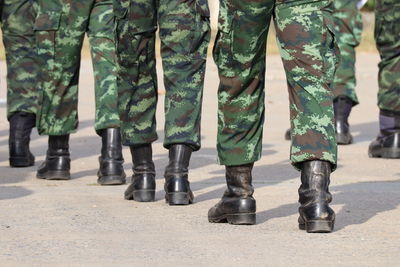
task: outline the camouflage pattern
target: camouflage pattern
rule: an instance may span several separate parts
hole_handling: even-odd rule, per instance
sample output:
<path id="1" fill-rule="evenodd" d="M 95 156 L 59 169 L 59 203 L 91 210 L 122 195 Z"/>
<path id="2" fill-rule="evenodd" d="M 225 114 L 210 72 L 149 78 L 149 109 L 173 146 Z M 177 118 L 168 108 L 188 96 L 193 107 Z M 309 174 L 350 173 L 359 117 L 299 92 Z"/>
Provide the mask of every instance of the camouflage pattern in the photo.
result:
<path id="1" fill-rule="evenodd" d="M 354 105 L 359 103 L 355 90 L 356 85 L 355 62 L 356 61 L 355 48 L 360 44 L 362 35 L 362 27 L 363 29 L 361 12 L 357 9 L 357 1 L 353 0 L 334 0 L 334 11 L 333 16 L 338 45 L 341 58 L 335 76 L 333 88 L 335 97 L 343 95 L 348 97 L 352 100 Z"/>
<path id="2" fill-rule="evenodd" d="M 381 57 L 381 61 L 379 64 L 379 74 L 378 79 L 379 83 L 378 102 L 379 108 L 386 114 L 400 116 L 400 2 L 397 0 L 377 0 L 375 13 L 376 17 L 375 37 L 377 47 Z"/>
<path id="3" fill-rule="evenodd" d="M 1 18 L 4 48 L 5 47 L 7 66 L 7 107 L 8 117 L 17 112 L 26 112 L 36 114 L 38 105 L 37 104 L 38 99 L 37 78 L 38 69 L 34 35 L 33 28 L 36 14 L 33 0 L 5 0 L 1 2 Z"/>
<path id="4" fill-rule="evenodd" d="M 41 69 L 40 82 L 40 87 L 43 91 L 41 108 L 38 115 L 38 130 L 40 134 L 53 135 L 64 135 L 76 131 L 78 124 L 78 114 L 77 110 L 78 98 L 78 87 L 80 63 L 80 55 L 85 33 L 88 34 L 94 70 L 96 105 L 96 119 L 95 126 L 96 130 L 119 127 L 119 118 L 117 100 L 116 61 L 114 31 L 114 19 L 112 7 L 112 0 L 92 0 L 82 1 L 60 0 L 55 1 L 39 0 L 39 10 L 35 25 L 35 30 Z"/>
<path id="5" fill-rule="evenodd" d="M 164 146 L 167 148 L 173 144 L 185 144 L 191 146 L 193 150 L 198 150 L 200 146 L 200 127 L 202 95 L 207 54 L 207 48 L 210 40 L 209 11 L 207 0 L 172 0 L 168 1 L 138 0 L 114 0 L 115 15 L 117 19 L 116 32 L 119 69 L 118 87 L 122 137 L 124 145 L 137 145 L 151 143 L 157 139 L 155 114 L 157 101 L 157 84 L 155 50 L 155 34 L 158 26 L 161 43 L 161 52 L 164 74 L 164 83 L 166 91 L 165 102 L 165 133 Z"/>
<path id="6" fill-rule="evenodd" d="M 218 139 L 217 146 L 220 163 L 224 165 L 240 165 L 256 161 L 261 157 L 263 122 L 264 124 L 264 97 L 266 42 L 270 19 L 274 19 L 277 37 L 286 74 L 289 91 L 292 139 L 291 160 L 295 167 L 299 169 L 299 163 L 309 160 L 323 160 L 331 162 L 335 168 L 337 157 L 337 149 L 334 124 L 333 103 L 333 95 L 331 87 L 337 62 L 337 49 L 334 39 L 332 15 L 332 1 L 304 0 L 246 0 L 220 0 L 219 29 L 214 50 L 214 58 L 219 70 L 220 80 L 218 95 L 219 100 L 218 127 Z"/>

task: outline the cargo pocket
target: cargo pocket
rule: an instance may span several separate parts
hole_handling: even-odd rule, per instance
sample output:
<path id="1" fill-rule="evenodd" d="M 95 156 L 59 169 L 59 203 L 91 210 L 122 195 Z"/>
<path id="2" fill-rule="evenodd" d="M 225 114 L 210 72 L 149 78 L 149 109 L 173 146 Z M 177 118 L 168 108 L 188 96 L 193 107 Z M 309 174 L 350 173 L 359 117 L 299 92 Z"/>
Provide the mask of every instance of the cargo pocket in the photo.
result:
<path id="1" fill-rule="evenodd" d="M 207 0 L 197 0 L 195 3 L 195 28 L 194 28 L 192 40 L 189 53 L 194 54 L 200 57 L 205 58 L 207 57 L 207 50 L 210 40 L 211 29 L 210 28 L 210 12 Z"/>
<path id="2" fill-rule="evenodd" d="M 221 6 L 220 9 L 218 19 L 218 32 L 215 40 L 215 44 L 213 48 L 213 57 L 215 62 L 218 67 L 220 75 L 227 77 L 235 77 L 235 72 L 233 58 L 233 51 L 232 47 L 233 39 L 233 33 L 232 29 L 233 19 L 235 12 L 229 9 L 225 6 Z"/>
<path id="3" fill-rule="evenodd" d="M 48 67 L 48 70 L 53 70 L 55 62 L 56 34 L 60 26 L 61 12 L 53 12 L 49 12 L 40 14 L 36 17 L 34 28 L 37 46 L 38 55 L 40 60 L 43 61 L 44 65 Z"/>
<path id="4" fill-rule="evenodd" d="M 341 59 L 341 54 L 337 42 L 336 35 L 334 29 L 333 22 L 329 19 L 323 18 L 324 26 L 326 28 L 323 37 L 323 41 L 321 45 L 323 46 L 323 53 L 320 54 L 323 56 L 323 72 L 325 75 L 328 84 L 332 83 L 339 63 Z"/>

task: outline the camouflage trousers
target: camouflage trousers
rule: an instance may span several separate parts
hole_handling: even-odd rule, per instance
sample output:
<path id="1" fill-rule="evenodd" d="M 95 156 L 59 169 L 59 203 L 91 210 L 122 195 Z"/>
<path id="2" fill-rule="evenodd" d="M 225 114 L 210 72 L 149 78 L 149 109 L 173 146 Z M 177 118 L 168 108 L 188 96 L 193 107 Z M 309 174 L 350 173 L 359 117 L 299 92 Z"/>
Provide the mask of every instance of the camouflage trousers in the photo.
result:
<path id="1" fill-rule="evenodd" d="M 337 148 L 335 135 L 333 107 L 333 95 L 331 87 L 337 62 L 337 48 L 335 44 L 332 17 L 332 1 L 304 0 L 276 0 L 220 0 L 219 29 L 214 50 L 214 58 L 219 70 L 220 82 L 218 93 L 219 108 L 218 117 L 218 135 L 217 146 L 220 163 L 224 165 L 240 165 L 256 161 L 261 157 L 264 116 L 264 96 L 266 45 L 269 23 L 273 16 L 282 59 L 286 73 L 289 91 L 291 128 L 292 136 L 291 161 L 297 169 L 301 163 L 308 160 L 324 160 L 330 162 L 335 168 L 337 157 Z"/>
<path id="2" fill-rule="evenodd" d="M 379 72 L 378 79 L 379 83 L 378 104 L 382 114 L 390 116 L 400 116 L 400 2 L 397 0 L 378 0 L 377 3 L 375 12 L 376 18 L 375 34 L 376 44 L 382 61 L 379 64 Z"/>
<path id="3" fill-rule="evenodd" d="M 117 52 L 119 67 L 118 74 L 119 106 L 122 137 L 124 145 L 138 145 L 151 143 L 157 139 L 155 114 L 157 102 L 157 83 L 155 49 L 155 35 L 158 27 L 161 41 L 161 54 L 164 73 L 164 83 L 166 91 L 165 100 L 165 133 L 164 146 L 167 148 L 173 144 L 185 144 L 191 146 L 193 150 L 198 150 L 200 146 L 200 131 L 201 109 L 205 68 L 208 44 L 210 39 L 209 12 L 207 0 L 161 0 L 157 1 L 149 0 L 114 0 L 114 11 L 116 18 Z"/>
<path id="4" fill-rule="evenodd" d="M 334 0 L 334 11 L 333 16 L 337 38 L 337 42 L 340 53 L 340 61 L 336 73 L 333 86 L 335 97 L 343 95 L 349 97 L 353 102 L 353 104 L 359 104 L 355 89 L 356 83 L 355 62 L 356 60 L 355 49 L 360 43 L 362 35 L 362 27 L 363 29 L 361 12 L 357 9 L 357 1 L 353 0 Z"/>
<path id="5" fill-rule="evenodd" d="M 35 10 L 33 1 L 29 0 L 3 0 L 1 3 L 1 18 L 4 48 L 5 47 L 7 66 L 7 107 L 8 117 L 17 112 L 26 112 L 36 114 L 38 105 L 37 104 L 38 99 L 37 80 L 38 67 L 36 54 L 34 33 L 33 29 L 35 18 Z"/>
<path id="6" fill-rule="evenodd" d="M 55 1 L 39 0 L 39 13 L 36 20 L 35 27 L 39 57 L 41 62 L 40 87 L 43 92 L 41 99 L 41 108 L 38 115 L 38 130 L 40 134 L 53 135 L 64 135 L 76 131 L 78 124 L 78 113 L 77 109 L 78 99 L 78 87 L 81 52 L 85 33 L 88 34 L 93 64 L 95 82 L 96 116 L 95 126 L 96 130 L 120 126 L 117 102 L 116 61 L 114 34 L 114 18 L 112 8 L 112 0 L 62 1 Z"/>

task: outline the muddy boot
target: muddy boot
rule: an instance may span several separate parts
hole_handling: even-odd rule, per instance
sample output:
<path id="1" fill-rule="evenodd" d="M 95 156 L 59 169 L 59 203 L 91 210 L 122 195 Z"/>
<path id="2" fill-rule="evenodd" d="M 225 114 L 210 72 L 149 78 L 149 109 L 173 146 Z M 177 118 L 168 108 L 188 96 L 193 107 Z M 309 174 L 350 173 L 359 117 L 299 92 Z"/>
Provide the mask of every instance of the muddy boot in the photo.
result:
<path id="1" fill-rule="evenodd" d="M 165 198 L 169 205 L 187 205 L 193 203 L 194 196 L 190 188 L 190 184 L 188 178 L 188 169 L 192 150 L 189 146 L 181 144 L 172 145 L 169 149 L 169 163 L 165 170 L 165 183 L 164 188 L 166 193 Z"/>
<path id="2" fill-rule="evenodd" d="M 330 181 L 331 166 L 330 162 L 315 160 L 302 163 L 301 180 L 301 185 L 298 191 L 299 193 L 299 201 L 300 205 L 299 210 L 300 215 L 298 220 L 299 224 L 299 229 L 304 230 L 310 233 L 328 233 L 334 230 L 335 212 L 327 205 L 331 202 L 332 197 L 328 189 Z"/>
<path id="3" fill-rule="evenodd" d="M 350 114 L 353 104 L 352 100 L 346 96 L 339 96 L 334 99 L 334 112 L 335 118 L 336 136 L 337 144 L 342 145 L 347 145 L 353 143 L 353 138 L 350 132 L 350 126 L 349 128 L 348 118 Z"/>
<path id="4" fill-rule="evenodd" d="M 140 202 L 150 202 L 155 200 L 155 192 L 156 188 L 155 175 L 155 169 L 154 164 L 152 160 L 152 148 L 150 144 L 149 145 L 137 146 L 131 146 L 130 149 L 132 157 L 133 167 L 132 183 L 129 186 L 125 192 L 125 199 L 130 200 L 134 200 Z"/>
<path id="5" fill-rule="evenodd" d="M 39 167 L 37 173 L 37 178 L 41 179 L 54 180 L 70 180 L 70 164 L 69 141 L 69 135 L 63 135 L 61 136 L 49 136 L 48 146 L 49 146 L 47 153 L 46 159 Z"/>
<path id="6" fill-rule="evenodd" d="M 102 143 L 101 156 L 99 157 L 99 161 L 100 167 L 97 174 L 98 176 L 98 184 L 103 185 L 118 185 L 125 184 L 126 180 L 125 179 L 126 176 L 123 167 L 123 163 L 124 161 L 122 153 L 122 149 L 120 132 L 119 128 L 109 128 L 107 129 L 103 129 L 98 132 L 102 139 Z"/>
<path id="7" fill-rule="evenodd" d="M 226 166 L 226 176 L 227 188 L 221 200 L 213 207 L 209 210 L 208 215 L 209 222 L 216 223 L 221 223 L 226 222 L 237 225 L 252 225 L 256 223 L 256 200 L 252 197 L 254 190 L 252 183 L 252 175 L 251 175 L 253 164 L 245 164 L 247 165 L 233 166 Z"/>
<path id="8" fill-rule="evenodd" d="M 16 112 L 10 117 L 9 121 L 10 125 L 9 140 L 9 163 L 11 167 L 26 167 L 33 166 L 35 159 L 29 148 L 30 136 L 32 129 L 35 125 L 36 116 L 32 113 L 22 112 Z"/>
<path id="9" fill-rule="evenodd" d="M 368 153 L 370 157 L 378 157 L 392 159 L 396 159 L 400 158 L 400 116 L 397 114 L 387 114 L 382 110 L 379 118 L 380 124 L 380 133 L 376 139 L 377 140 L 372 141 L 369 147 Z"/>

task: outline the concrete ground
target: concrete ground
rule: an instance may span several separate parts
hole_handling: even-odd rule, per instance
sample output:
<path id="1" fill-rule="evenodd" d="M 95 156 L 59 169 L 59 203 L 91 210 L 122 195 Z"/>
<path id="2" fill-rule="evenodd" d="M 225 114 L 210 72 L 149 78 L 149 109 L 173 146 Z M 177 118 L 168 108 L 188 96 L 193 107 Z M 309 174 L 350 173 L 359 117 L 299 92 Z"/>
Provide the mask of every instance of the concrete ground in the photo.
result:
<path id="1" fill-rule="evenodd" d="M 354 109 L 350 120 L 356 144 L 339 147 L 339 168 L 332 176 L 333 207 L 338 215 L 334 233 L 328 234 L 308 234 L 298 229 L 297 224 L 299 173 L 292 168 L 288 160 L 290 143 L 282 138 L 289 125 L 288 112 L 288 97 L 284 75 L 279 57 L 268 56 L 267 86 L 267 115 L 264 134 L 263 157 L 256 165 L 254 173 L 255 195 L 258 207 L 257 226 L 234 226 L 226 224 L 210 224 L 207 220 L 207 210 L 217 202 L 224 190 L 224 168 L 216 164 L 216 93 L 218 81 L 216 68 L 210 59 L 206 81 L 203 112 L 202 141 L 203 149 L 193 155 L 190 171 L 190 178 L 196 201 L 192 206 L 170 207 L 164 203 L 163 180 L 163 169 L 167 163 L 167 151 L 162 147 L 163 131 L 163 96 L 160 95 L 158 118 L 159 141 L 154 144 L 154 157 L 157 170 L 157 201 L 153 203 L 140 203 L 123 200 L 124 186 L 103 187 L 96 184 L 100 141 L 93 130 L 94 104 L 93 82 L 90 61 L 84 61 L 82 66 L 80 94 L 80 129 L 71 139 L 72 165 L 72 181 L 50 181 L 35 179 L 36 168 L 44 159 L 47 146 L 47 138 L 33 134 L 31 147 L 36 157 L 36 165 L 30 168 L 12 169 L 8 167 L 8 124 L 5 118 L 5 104 L 0 104 L 0 201 L 0 266 L 52 266 L 56 265 L 87 266 L 271 266 L 397 266 L 400 259 L 400 160 L 370 159 L 367 155 L 368 143 L 376 137 L 378 111 L 376 104 L 378 55 L 374 54 L 360 54 L 357 62 L 358 91 L 361 104 Z M 0 99 L 5 97 L 4 62 L 0 67 L 1 79 Z M 126 174 L 131 175 L 131 159 L 127 149 L 124 149 Z"/>

